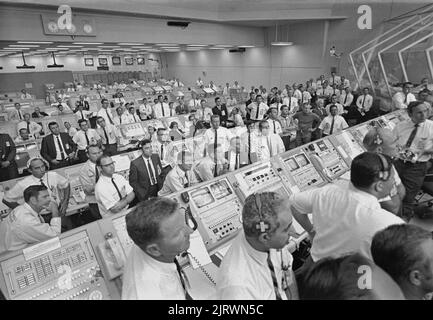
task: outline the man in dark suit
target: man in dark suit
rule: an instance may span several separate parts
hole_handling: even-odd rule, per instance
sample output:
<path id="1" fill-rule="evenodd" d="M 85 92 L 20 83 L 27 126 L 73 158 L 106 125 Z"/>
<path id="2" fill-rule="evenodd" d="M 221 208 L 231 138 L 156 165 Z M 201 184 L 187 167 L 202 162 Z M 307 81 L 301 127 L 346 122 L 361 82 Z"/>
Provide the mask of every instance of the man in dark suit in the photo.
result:
<path id="1" fill-rule="evenodd" d="M 72 164 L 76 156 L 77 145 L 73 141 L 71 137 L 66 133 L 60 132 L 58 124 L 55 122 L 50 122 L 48 126 L 52 134 L 49 135 L 43 138 L 40 152 L 42 157 L 50 163 L 51 169 L 55 169 L 65 167 Z"/>
<path id="2" fill-rule="evenodd" d="M 221 101 L 219 97 L 216 97 L 215 100 L 215 107 L 212 108 L 212 113 L 215 115 L 219 115 L 220 117 L 221 125 L 225 127 L 226 127 L 228 118 L 228 112 L 225 104 L 221 104 Z"/>
<path id="3" fill-rule="evenodd" d="M 13 179 L 18 177 L 18 168 L 16 162 L 15 163 L 16 149 L 15 144 L 9 134 L 0 134 L 0 181 L 5 181 Z"/>
<path id="4" fill-rule="evenodd" d="M 140 146 L 142 150 L 142 155 L 133 161 L 131 162 L 129 174 L 129 182 L 133 189 L 138 201 L 144 201 L 152 197 L 156 197 L 158 192 L 162 186 L 163 181 L 160 176 L 162 169 L 161 161 L 158 154 L 152 154 L 151 140 L 145 139 L 140 142 Z"/>

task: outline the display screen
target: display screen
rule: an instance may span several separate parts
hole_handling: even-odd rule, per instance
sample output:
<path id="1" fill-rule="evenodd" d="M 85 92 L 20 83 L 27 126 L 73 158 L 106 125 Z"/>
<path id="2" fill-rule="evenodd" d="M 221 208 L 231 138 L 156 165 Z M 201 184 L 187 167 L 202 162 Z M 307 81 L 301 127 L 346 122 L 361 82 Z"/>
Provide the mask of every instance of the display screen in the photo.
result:
<path id="1" fill-rule="evenodd" d="M 306 156 L 304 154 L 300 154 L 295 156 L 296 162 L 302 167 L 303 167 L 309 164 L 310 163 Z"/>
<path id="2" fill-rule="evenodd" d="M 227 181 L 223 180 L 215 183 L 210 186 L 211 190 L 213 194 L 217 200 L 221 199 L 227 196 L 232 194 L 232 191 L 228 185 Z"/>
<path id="3" fill-rule="evenodd" d="M 214 200 L 210 191 L 207 187 L 191 192 L 191 197 L 193 201 L 197 208 L 201 208 L 210 204 L 214 202 L 216 200 Z"/>
<path id="4" fill-rule="evenodd" d="M 286 160 L 285 163 L 289 165 L 290 169 L 290 171 L 294 171 L 298 169 L 299 169 L 299 165 L 296 162 L 294 158 L 290 158 Z"/>

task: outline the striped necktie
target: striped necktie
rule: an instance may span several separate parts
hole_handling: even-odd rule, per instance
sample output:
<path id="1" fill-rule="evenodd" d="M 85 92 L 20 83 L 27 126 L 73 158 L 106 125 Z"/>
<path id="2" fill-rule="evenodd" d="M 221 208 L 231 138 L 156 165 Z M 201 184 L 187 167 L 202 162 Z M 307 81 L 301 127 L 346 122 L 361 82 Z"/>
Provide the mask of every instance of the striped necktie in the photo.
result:
<path id="1" fill-rule="evenodd" d="M 270 251 L 268 254 L 267 263 L 271 273 L 272 281 L 276 297 L 276 300 L 282 300 L 282 298 L 278 288 L 278 283 L 274 267 L 271 260 Z"/>

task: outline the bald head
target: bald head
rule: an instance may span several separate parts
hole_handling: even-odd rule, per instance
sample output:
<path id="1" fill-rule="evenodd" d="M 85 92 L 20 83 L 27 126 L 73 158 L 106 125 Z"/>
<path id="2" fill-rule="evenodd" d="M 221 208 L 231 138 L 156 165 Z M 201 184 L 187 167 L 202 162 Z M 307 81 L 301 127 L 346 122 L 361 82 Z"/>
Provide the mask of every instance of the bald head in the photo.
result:
<path id="1" fill-rule="evenodd" d="M 365 136 L 363 140 L 363 144 L 367 151 L 372 152 L 378 152 L 382 153 L 391 157 L 396 157 L 398 152 L 397 145 L 396 146 L 397 139 L 396 135 L 391 130 L 384 128 L 374 127 L 369 130 Z"/>

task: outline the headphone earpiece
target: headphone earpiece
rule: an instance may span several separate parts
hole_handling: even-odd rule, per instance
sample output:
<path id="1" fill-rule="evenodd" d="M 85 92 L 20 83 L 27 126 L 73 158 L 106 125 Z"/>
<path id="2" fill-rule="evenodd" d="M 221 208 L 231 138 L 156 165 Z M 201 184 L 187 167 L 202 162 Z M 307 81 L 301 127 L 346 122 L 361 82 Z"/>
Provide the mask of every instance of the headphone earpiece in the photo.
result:
<path id="1" fill-rule="evenodd" d="M 374 139 L 374 143 L 378 146 L 383 144 L 383 141 L 379 133 L 379 128 L 376 126 L 374 127 L 376 131 L 376 135 Z"/>
<path id="2" fill-rule="evenodd" d="M 266 233 L 269 228 L 270 230 L 270 226 L 269 223 L 265 222 L 263 218 L 261 210 L 262 210 L 262 206 L 260 198 L 260 194 L 255 194 L 254 197 L 255 197 L 255 201 L 259 216 L 260 220 L 256 225 L 256 230 L 257 228 L 260 232 L 261 233 Z"/>
<path id="3" fill-rule="evenodd" d="M 30 158 L 27 162 L 27 166 L 26 164 L 27 169 L 30 169 L 31 163 L 36 160 L 41 160 L 45 165 L 45 170 L 48 171 L 49 171 L 49 163 L 43 158 L 39 156 L 38 156 Z"/>
<path id="4" fill-rule="evenodd" d="M 384 180 L 388 180 L 390 173 L 390 167 L 387 160 L 386 159 L 382 154 L 378 153 L 377 154 L 380 160 L 382 168 L 380 172 L 379 173 L 379 179 Z"/>

